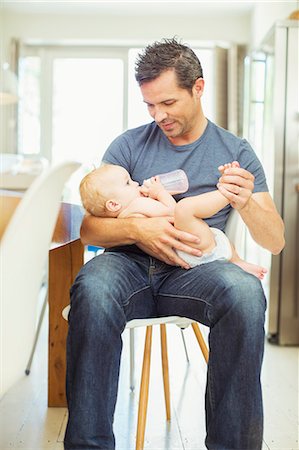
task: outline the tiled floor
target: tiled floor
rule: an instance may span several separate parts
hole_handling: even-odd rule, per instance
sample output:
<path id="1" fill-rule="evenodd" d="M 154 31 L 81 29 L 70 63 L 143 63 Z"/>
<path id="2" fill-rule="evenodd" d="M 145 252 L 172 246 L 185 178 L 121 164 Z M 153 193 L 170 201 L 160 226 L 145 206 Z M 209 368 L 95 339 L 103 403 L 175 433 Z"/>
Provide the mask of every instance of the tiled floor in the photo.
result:
<path id="1" fill-rule="evenodd" d="M 206 366 L 191 329 L 184 330 L 190 357 L 190 364 L 186 362 L 179 329 L 173 325 L 168 325 L 169 364 L 170 370 L 172 419 L 170 423 L 166 423 L 163 393 L 160 358 L 159 329 L 154 328 L 151 380 L 145 443 L 145 450 L 203 450 L 205 432 L 204 409 L 204 395 Z M 67 418 L 67 411 L 63 408 L 47 408 L 47 325 L 45 320 L 42 336 L 40 340 L 30 376 L 25 376 L 5 395 L 0 404 L 0 417 L 1 427 L 0 450 L 16 449 L 37 450 L 63 450 L 62 442 Z M 273 346 L 267 343 L 262 377 L 264 394 L 265 416 L 264 450 L 299 450 L 298 441 L 298 348 L 286 348 Z M 127 329 L 124 334 L 124 349 L 122 361 L 119 391 L 115 419 L 115 429 L 117 450 L 129 450 L 134 449 L 138 400 L 138 382 L 141 365 L 144 329 L 137 329 L 136 388 L 133 394 L 129 388 L 129 335 Z"/>

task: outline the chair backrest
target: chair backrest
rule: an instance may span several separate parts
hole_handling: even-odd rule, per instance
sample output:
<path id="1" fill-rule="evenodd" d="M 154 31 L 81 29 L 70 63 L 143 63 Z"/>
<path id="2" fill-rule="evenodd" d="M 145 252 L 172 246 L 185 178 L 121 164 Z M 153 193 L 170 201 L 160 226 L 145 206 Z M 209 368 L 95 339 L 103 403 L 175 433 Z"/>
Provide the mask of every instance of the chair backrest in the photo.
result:
<path id="1" fill-rule="evenodd" d="M 50 245 L 60 207 L 62 193 L 65 182 L 80 165 L 75 162 L 67 162 L 47 169 L 39 176 L 35 180 L 27 191 L 19 204 L 6 228 L 0 243 L 1 285 L 0 293 L 1 311 L 1 393 L 5 392 L 24 372 L 31 348 L 36 326 L 37 308 L 37 301 L 46 265 Z"/>

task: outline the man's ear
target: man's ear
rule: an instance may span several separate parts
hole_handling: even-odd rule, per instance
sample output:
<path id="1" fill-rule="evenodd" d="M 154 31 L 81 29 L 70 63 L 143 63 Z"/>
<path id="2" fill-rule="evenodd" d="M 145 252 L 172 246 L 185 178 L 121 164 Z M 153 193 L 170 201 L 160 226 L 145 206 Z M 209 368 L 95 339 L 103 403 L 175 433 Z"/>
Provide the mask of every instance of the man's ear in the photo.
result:
<path id="1" fill-rule="evenodd" d="M 105 204 L 106 209 L 111 212 L 118 212 L 121 208 L 121 204 L 115 200 L 113 199 L 109 200 L 107 200 Z"/>
<path id="2" fill-rule="evenodd" d="M 200 97 L 202 96 L 204 89 L 204 79 L 202 78 L 198 78 L 195 82 L 193 88 L 196 94 Z"/>

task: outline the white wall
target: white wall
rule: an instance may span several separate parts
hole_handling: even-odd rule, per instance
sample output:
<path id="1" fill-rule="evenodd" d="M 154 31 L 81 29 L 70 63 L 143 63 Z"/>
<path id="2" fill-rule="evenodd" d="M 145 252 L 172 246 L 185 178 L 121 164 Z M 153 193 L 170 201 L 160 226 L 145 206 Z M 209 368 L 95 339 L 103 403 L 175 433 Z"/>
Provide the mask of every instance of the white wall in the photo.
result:
<path id="1" fill-rule="evenodd" d="M 254 7 L 252 14 L 251 25 L 250 42 L 250 46 L 252 49 L 256 49 L 262 41 L 266 35 L 269 30 L 277 20 L 283 20 L 287 19 L 291 12 L 292 12 L 299 8 L 299 3 L 295 0 L 286 0 L 288 1 L 268 2 L 257 2 Z"/>
<path id="2" fill-rule="evenodd" d="M 0 124 L 0 152 L 3 151 L 4 143 L 4 121 L 2 117 L 2 113 L 1 111 Z M 1 59 L 4 52 L 3 41 L 3 37 L 4 39 L 3 32 L 0 37 L 0 64 L 2 64 L 2 63 Z M 0 30 L 3 30 L 3 14 L 0 7 Z"/>
<path id="3" fill-rule="evenodd" d="M 245 4 L 252 4 L 252 14 L 247 10 L 236 13 L 229 9 L 224 14 L 223 9 L 218 10 L 217 5 L 209 12 L 197 6 L 195 13 L 188 14 L 188 5 L 184 15 L 159 14 L 159 7 L 155 6 L 156 11 L 152 11 L 150 15 L 119 15 L 118 10 L 118 4 L 115 2 L 115 13 L 111 14 L 97 12 L 93 14 L 64 14 L 18 13 L 0 8 L 2 55 L 1 59 L 9 60 L 9 42 L 11 38 L 51 40 L 68 39 L 83 39 L 134 40 L 152 40 L 176 35 L 188 42 L 195 40 L 204 40 L 229 41 L 242 44 L 249 44 L 253 49 L 259 44 L 276 20 L 286 19 L 290 13 L 298 8 L 298 1 L 292 0 L 265 2 L 261 1 L 255 2 L 247 2 L 243 0 Z"/>
<path id="4" fill-rule="evenodd" d="M 152 11 L 150 15 L 119 15 L 117 11 L 118 7 L 116 2 L 115 7 L 115 14 L 103 15 L 99 11 L 93 14 L 58 14 L 26 13 L 16 12 L 0 8 L 3 17 L 1 30 L 2 52 L 2 61 L 10 61 L 10 42 L 13 37 L 23 40 L 59 41 L 64 40 L 93 40 L 123 42 L 134 42 L 142 44 L 166 37 L 171 37 L 175 35 L 192 45 L 192 41 L 230 41 L 243 44 L 249 42 L 250 30 L 250 12 L 244 12 L 237 14 L 217 14 L 217 7 L 212 15 L 207 15 L 206 10 L 203 15 L 200 11 L 193 15 L 189 15 L 187 10 L 183 16 L 159 15 Z M 12 107 L 5 107 L 5 112 L 2 108 L 0 152 L 14 152 L 16 148 L 16 141 L 14 135 L 14 111 Z"/>
<path id="5" fill-rule="evenodd" d="M 155 6 L 157 11 L 152 11 L 150 15 L 119 15 L 118 10 L 118 4 L 115 2 L 115 14 L 102 14 L 98 12 L 93 14 L 57 14 L 26 13 L 14 12 L 0 7 L 1 53 L 0 62 L 9 61 L 10 40 L 14 37 L 25 40 L 32 39 L 38 39 L 42 41 L 65 40 L 87 40 L 130 41 L 142 43 L 166 37 L 171 37 L 175 35 L 192 45 L 192 41 L 223 41 L 241 44 L 247 44 L 253 48 L 257 46 L 277 19 L 285 19 L 296 7 L 296 0 L 277 2 L 254 2 L 252 13 L 245 9 L 242 13 L 233 13 L 230 8 L 225 13 L 217 8 L 217 3 L 209 14 L 197 5 L 196 13 L 188 15 L 188 5 L 183 15 L 172 15 L 158 14 L 159 7 Z M 0 151 L 15 152 L 14 125 L 14 112 L 12 107 L 7 107 L 1 111 L 2 117 L 0 128 Z"/>
<path id="6" fill-rule="evenodd" d="M 240 16 L 231 15 L 224 18 L 220 15 L 206 16 L 163 16 L 156 15 L 146 16 L 118 16 L 116 3 L 116 14 L 104 16 L 100 14 L 88 15 L 69 15 L 15 14 L 11 12 L 4 12 L 4 49 L 8 58 L 9 41 L 12 36 L 24 39 L 32 38 L 45 40 L 74 39 L 140 40 L 150 40 L 177 35 L 185 41 L 196 40 L 209 40 L 230 41 L 244 44 L 249 41 L 250 31 L 250 13 L 245 13 Z"/>

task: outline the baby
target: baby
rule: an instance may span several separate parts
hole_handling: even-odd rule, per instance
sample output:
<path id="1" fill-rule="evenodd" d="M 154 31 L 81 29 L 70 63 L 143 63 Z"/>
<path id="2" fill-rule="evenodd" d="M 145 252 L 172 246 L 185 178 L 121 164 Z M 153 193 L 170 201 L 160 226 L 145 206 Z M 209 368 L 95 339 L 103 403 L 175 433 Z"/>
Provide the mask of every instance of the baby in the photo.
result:
<path id="1" fill-rule="evenodd" d="M 220 259 L 229 261 L 239 266 L 244 270 L 263 280 L 267 269 L 247 262 L 240 258 L 224 233 L 219 229 L 210 227 L 203 219 L 210 217 L 229 204 L 228 200 L 217 190 L 194 196 L 184 198 L 177 203 L 170 193 L 164 188 L 157 176 L 152 178 L 141 186 L 136 182 L 132 180 L 128 172 L 121 166 L 107 164 L 95 169 L 83 178 L 80 185 L 80 193 L 83 205 L 87 212 L 95 216 L 117 218 L 170 216 L 174 217 L 174 224 L 177 229 L 189 232 L 200 237 L 200 248 L 203 256 L 195 256 L 176 250 L 177 254 L 188 263 L 190 267 Z M 237 161 L 220 167 L 221 172 L 230 167 L 239 167 Z"/>

